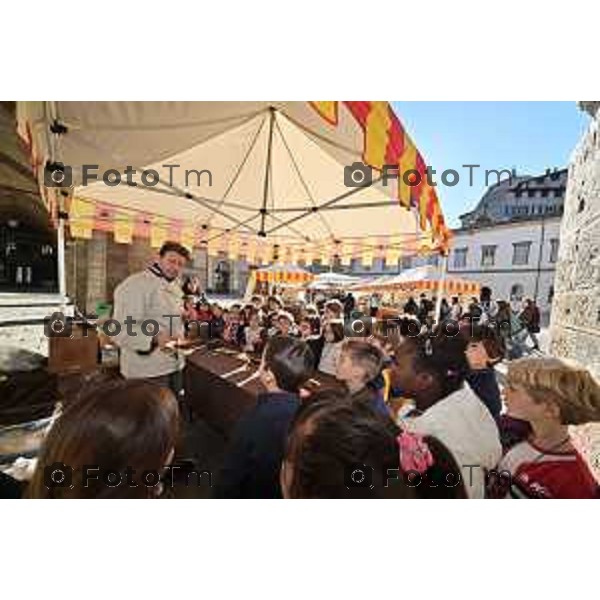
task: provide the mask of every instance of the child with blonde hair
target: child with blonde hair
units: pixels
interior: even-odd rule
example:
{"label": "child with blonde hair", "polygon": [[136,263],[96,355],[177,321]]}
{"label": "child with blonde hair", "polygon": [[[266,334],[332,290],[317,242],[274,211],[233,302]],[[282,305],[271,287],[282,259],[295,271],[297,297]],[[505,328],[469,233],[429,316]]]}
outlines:
{"label": "child with blonde hair", "polygon": [[590,470],[571,442],[568,427],[600,420],[600,385],[586,369],[579,365],[556,358],[546,357],[542,358],[525,358],[509,363],[505,399],[509,416],[528,422],[531,428],[531,433],[528,438],[512,447],[500,461],[492,492],[494,496],[514,498],[598,498],[599,487]]}

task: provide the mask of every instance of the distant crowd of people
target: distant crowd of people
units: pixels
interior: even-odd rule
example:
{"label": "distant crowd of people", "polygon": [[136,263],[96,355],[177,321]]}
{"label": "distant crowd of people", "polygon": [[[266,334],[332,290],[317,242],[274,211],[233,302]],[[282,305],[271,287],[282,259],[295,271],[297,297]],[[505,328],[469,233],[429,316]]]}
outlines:
{"label": "distant crowd of people", "polygon": [[[497,324],[505,307],[485,290],[465,308],[455,299],[443,303],[442,322],[431,323],[436,299],[424,297],[407,301],[397,328],[383,332],[377,327],[366,337],[350,337],[344,316],[352,318],[355,311],[348,294],[316,305],[300,303],[286,305],[278,296],[253,296],[250,302],[222,306],[207,301],[193,280],[178,294],[184,320],[206,323],[208,337],[260,357],[259,377],[263,390],[256,405],[237,422],[211,493],[216,498],[599,498],[599,485],[570,438],[568,426],[600,420],[600,384],[584,367],[544,355],[510,360],[503,394],[497,381],[494,366],[507,355],[507,336]],[[142,352],[121,379],[100,386],[67,405],[45,440],[35,473],[24,494],[30,497],[157,497],[162,487],[107,487],[98,479],[85,488],[74,474],[72,487],[48,487],[44,478],[52,464],[67,463],[79,473],[86,464],[121,473],[128,469],[162,471],[174,458],[181,422],[170,372],[150,373],[144,348]],[[186,250],[172,244],[161,250],[161,257],[134,287],[119,291],[133,298],[135,289],[147,291],[134,297],[137,310],[153,305],[152,284],[164,296],[182,272]],[[308,383],[319,373],[337,383],[320,391],[310,391]],[[529,303],[517,317],[520,323],[540,321]],[[443,324],[452,318],[458,325],[454,336],[443,331]],[[162,367],[179,369],[177,362]],[[419,331],[409,330],[415,321]]]}
{"label": "distant crowd of people", "polygon": [[[506,350],[508,358],[520,358],[526,350],[526,343],[530,338],[533,350],[540,350],[538,335],[541,329],[541,317],[539,308],[533,299],[527,298],[522,301],[518,299],[506,300],[493,300],[492,291],[489,287],[482,287],[479,297],[472,296],[467,302],[455,295],[449,300],[445,297],[441,299],[439,320],[443,323],[449,321],[457,322],[466,321],[495,327]],[[436,305],[436,298],[429,299],[426,294],[421,294],[419,302],[415,301],[414,297],[410,297],[403,307],[404,314],[414,317],[422,324],[432,324],[439,316],[435,315]]]}

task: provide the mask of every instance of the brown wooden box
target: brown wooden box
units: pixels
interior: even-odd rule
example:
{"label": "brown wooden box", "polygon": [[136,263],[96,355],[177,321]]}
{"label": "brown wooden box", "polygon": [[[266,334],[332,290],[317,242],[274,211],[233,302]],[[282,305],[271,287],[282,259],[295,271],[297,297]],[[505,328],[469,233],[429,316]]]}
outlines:
{"label": "brown wooden box", "polygon": [[98,338],[96,330],[89,327],[85,328],[73,322],[71,337],[49,337],[48,372],[53,373],[89,372],[97,368],[98,364]]}

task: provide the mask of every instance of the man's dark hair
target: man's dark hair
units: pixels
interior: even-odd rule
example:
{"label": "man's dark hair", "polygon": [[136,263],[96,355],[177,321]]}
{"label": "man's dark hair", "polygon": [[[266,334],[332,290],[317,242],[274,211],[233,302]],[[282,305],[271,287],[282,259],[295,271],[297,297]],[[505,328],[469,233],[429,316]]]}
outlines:
{"label": "man's dark hair", "polygon": [[159,252],[159,256],[162,257],[169,252],[175,252],[189,261],[191,257],[189,250],[184,246],[177,242],[173,241],[165,241],[161,247]]}
{"label": "man's dark hair", "polygon": [[489,301],[491,301],[492,293],[492,291],[490,287],[484,286],[480,288],[480,301],[484,302]]}
{"label": "man's dark hair", "polygon": [[271,303],[271,302],[275,302],[280,308],[283,308],[283,303],[281,299],[274,295],[272,295],[268,297],[267,301],[267,305]]}
{"label": "man's dark hair", "polygon": [[302,341],[291,337],[275,336],[269,340],[265,352],[265,366],[273,373],[278,387],[290,393],[297,393],[302,385],[310,378],[313,372],[315,359],[313,353],[308,345]]}

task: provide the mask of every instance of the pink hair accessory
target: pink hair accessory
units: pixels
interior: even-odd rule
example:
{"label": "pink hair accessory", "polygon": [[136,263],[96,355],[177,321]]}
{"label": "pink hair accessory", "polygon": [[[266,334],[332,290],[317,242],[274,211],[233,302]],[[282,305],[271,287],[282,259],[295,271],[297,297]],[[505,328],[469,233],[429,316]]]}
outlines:
{"label": "pink hair accessory", "polygon": [[420,473],[424,473],[433,465],[434,461],[433,456],[429,448],[422,435],[403,431],[398,435],[397,440],[399,448],[400,467],[404,472],[413,471]]}

